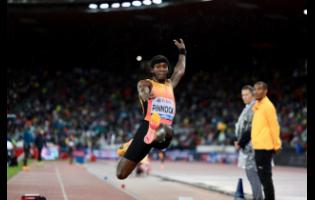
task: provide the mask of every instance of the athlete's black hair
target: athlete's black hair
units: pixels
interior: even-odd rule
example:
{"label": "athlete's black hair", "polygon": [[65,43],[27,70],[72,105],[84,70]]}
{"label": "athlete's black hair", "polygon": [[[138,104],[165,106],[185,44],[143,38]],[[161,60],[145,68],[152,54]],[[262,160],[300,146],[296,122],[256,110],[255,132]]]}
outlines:
{"label": "athlete's black hair", "polygon": [[169,68],[170,66],[168,59],[164,56],[162,55],[157,55],[153,57],[150,62],[150,67],[153,68],[155,64],[162,63],[166,63],[168,66]]}

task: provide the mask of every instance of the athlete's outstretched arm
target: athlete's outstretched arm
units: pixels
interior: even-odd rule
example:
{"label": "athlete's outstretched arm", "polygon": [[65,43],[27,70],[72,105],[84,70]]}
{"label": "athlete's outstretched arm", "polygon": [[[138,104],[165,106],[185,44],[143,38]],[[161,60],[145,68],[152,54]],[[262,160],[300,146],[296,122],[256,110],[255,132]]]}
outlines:
{"label": "athlete's outstretched arm", "polygon": [[147,101],[149,99],[152,87],[152,83],[146,80],[140,80],[137,85],[137,88],[139,96],[140,97],[142,101]]}
{"label": "athlete's outstretched arm", "polygon": [[179,50],[179,58],[177,63],[174,69],[174,71],[171,77],[172,84],[173,88],[175,88],[184,74],[185,73],[186,63],[186,51],[184,42],[181,38],[179,43],[177,40],[173,40],[175,44]]}

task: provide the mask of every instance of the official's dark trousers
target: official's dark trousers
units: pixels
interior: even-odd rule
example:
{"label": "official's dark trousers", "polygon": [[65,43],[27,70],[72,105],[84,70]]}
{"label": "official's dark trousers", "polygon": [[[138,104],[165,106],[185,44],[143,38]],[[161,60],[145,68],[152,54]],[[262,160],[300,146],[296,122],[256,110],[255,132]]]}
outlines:
{"label": "official's dark trousers", "polygon": [[265,200],[275,200],[274,187],[272,177],[272,162],[273,150],[255,150],[255,159],[258,173],[261,183],[263,186]]}
{"label": "official's dark trousers", "polygon": [[30,145],[26,145],[26,143],[23,147],[24,153],[23,166],[27,166],[28,160],[28,159],[30,156]]}

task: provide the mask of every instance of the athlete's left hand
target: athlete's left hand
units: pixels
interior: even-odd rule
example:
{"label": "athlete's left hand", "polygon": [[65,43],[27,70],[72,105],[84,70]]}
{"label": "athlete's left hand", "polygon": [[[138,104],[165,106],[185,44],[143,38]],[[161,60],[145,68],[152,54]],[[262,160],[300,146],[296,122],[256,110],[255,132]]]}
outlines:
{"label": "athlete's left hand", "polygon": [[185,49],[185,45],[183,39],[182,41],[181,37],[179,41],[175,40],[173,40],[175,45],[176,45],[178,49]]}

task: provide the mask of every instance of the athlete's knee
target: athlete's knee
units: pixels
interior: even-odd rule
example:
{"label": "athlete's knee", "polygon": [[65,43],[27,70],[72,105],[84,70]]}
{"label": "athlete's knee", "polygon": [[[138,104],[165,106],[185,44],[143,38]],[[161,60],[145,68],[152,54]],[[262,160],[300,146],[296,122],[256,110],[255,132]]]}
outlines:
{"label": "athlete's knee", "polygon": [[129,175],[123,172],[124,171],[117,170],[117,171],[116,175],[118,179],[122,180],[127,178],[128,176]]}
{"label": "athlete's knee", "polygon": [[117,178],[122,180],[123,179],[127,178],[129,174],[124,171],[120,166],[118,166],[116,172],[116,174]]}
{"label": "athlete's knee", "polygon": [[119,179],[124,179],[128,177],[131,173],[137,164],[138,163],[129,160],[125,158],[123,158],[119,161],[116,171],[116,177]]}
{"label": "athlete's knee", "polygon": [[171,126],[167,125],[164,125],[163,123],[162,128],[164,129],[165,133],[165,137],[167,138],[171,138],[173,135],[173,128]]}

